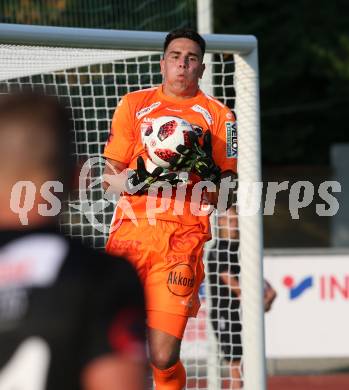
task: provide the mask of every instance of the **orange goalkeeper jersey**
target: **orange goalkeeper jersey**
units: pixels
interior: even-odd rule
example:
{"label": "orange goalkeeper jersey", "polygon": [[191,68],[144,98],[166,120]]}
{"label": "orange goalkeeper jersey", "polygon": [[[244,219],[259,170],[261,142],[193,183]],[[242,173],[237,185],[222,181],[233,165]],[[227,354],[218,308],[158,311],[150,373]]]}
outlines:
{"label": "orange goalkeeper jersey", "polygon": [[[137,91],[126,94],[119,103],[115,111],[112,122],[111,129],[104,151],[104,157],[127,164],[129,168],[136,169],[137,156],[142,156],[149,168],[148,157],[141,140],[141,134],[145,131],[155,118],[162,116],[176,116],[184,119],[191,123],[194,129],[199,136],[199,142],[202,143],[202,134],[209,129],[212,135],[213,159],[222,171],[230,170],[236,173],[237,165],[237,146],[235,119],[234,114],[224,105],[216,99],[203,93],[200,89],[195,97],[183,100],[164,95],[161,85],[157,87]],[[194,215],[192,211],[198,207],[194,205],[190,208],[192,189],[192,184],[186,188],[186,193],[184,197],[176,195],[176,188],[173,189],[171,199],[163,200],[161,195],[157,195],[156,204],[159,208],[154,215],[156,219],[172,221],[187,225],[203,224],[204,230],[209,231],[208,216]],[[134,215],[138,218],[149,218],[149,207],[153,207],[149,201],[147,206],[148,195],[124,195],[119,201],[114,216],[114,222],[123,219],[130,219]],[[125,213],[125,209],[133,211]]]}

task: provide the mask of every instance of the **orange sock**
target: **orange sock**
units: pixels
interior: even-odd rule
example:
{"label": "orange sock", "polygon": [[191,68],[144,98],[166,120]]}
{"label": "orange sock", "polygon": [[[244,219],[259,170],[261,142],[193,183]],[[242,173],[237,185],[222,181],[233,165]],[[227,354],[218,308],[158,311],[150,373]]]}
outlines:
{"label": "orange sock", "polygon": [[157,390],[183,390],[186,384],[186,374],[185,369],[183,365],[180,360],[176,364],[169,368],[164,370],[160,370],[152,364],[153,375],[156,387],[154,388]]}

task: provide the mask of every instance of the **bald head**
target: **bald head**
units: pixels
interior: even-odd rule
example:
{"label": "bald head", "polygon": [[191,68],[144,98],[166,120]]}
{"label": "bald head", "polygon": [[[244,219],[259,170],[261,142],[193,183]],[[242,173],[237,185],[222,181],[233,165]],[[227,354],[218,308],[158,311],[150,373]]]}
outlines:
{"label": "bald head", "polygon": [[71,172],[70,137],[70,128],[69,113],[58,102],[56,98],[30,93],[23,94],[0,95],[0,178],[14,181],[21,180],[43,179],[58,180],[65,183]]}
{"label": "bald head", "polygon": [[[66,109],[60,104],[56,98],[30,93],[0,95],[0,202],[2,206],[0,210],[0,230],[7,229],[18,229],[43,225],[54,222],[61,208],[60,199],[69,188],[73,171],[70,136],[70,116]],[[54,199],[51,193],[51,191],[55,194]]]}

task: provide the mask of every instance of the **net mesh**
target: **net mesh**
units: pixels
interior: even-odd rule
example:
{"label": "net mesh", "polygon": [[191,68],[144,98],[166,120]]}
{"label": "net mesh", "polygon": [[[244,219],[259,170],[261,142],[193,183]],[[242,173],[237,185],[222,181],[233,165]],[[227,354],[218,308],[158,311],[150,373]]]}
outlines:
{"label": "net mesh", "polygon": [[[65,206],[61,218],[61,226],[64,233],[80,238],[88,245],[98,248],[104,248],[115,203],[112,199],[104,200],[101,179],[103,168],[102,151],[108,136],[112,116],[118,102],[124,94],[135,90],[152,87],[161,83],[161,77],[159,64],[160,53],[104,50],[11,46],[7,45],[0,45],[0,93],[35,88],[60,97],[72,110],[74,129],[75,153],[80,163],[83,172],[78,191],[72,194]],[[241,329],[239,298],[237,288],[233,295],[222,282],[221,274],[230,274],[230,283],[238,280],[239,270],[237,259],[238,228],[233,208],[226,213],[211,216],[213,239],[205,248],[206,282],[200,290],[202,305],[198,317],[189,321],[183,342],[181,355],[186,365],[188,377],[188,388],[196,389],[229,387],[230,376],[229,361],[234,360],[239,367],[241,341],[239,336]],[[218,53],[210,56],[211,63],[207,64],[212,84],[202,86],[229,107],[234,108],[235,95],[234,82],[234,56]]]}

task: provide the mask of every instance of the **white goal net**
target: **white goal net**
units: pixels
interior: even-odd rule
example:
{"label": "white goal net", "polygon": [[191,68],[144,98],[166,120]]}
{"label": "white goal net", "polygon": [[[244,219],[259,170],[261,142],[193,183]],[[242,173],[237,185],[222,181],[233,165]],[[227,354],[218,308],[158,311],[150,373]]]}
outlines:
{"label": "white goal net", "polygon": [[[136,42],[130,44],[129,50],[117,50],[117,39],[110,45],[115,47],[101,49],[89,48],[87,43],[62,47],[57,33],[57,46],[52,39],[50,46],[36,45],[35,38],[30,44],[22,45],[20,40],[13,44],[13,39],[3,38],[0,44],[0,93],[35,88],[60,97],[72,110],[74,129],[75,152],[84,173],[79,188],[65,206],[61,219],[62,230],[67,234],[80,237],[89,245],[98,248],[104,248],[115,203],[110,199],[104,199],[101,184],[103,165],[102,153],[109,131],[112,115],[118,102],[125,93],[161,84],[160,64],[163,36],[160,32],[156,43],[152,42],[151,51],[145,50]],[[261,308],[261,236],[259,215],[240,217],[238,226],[234,209],[220,216],[212,215],[214,239],[207,246],[205,256],[207,279],[201,290],[202,307],[197,318],[189,321],[182,347],[182,358],[186,365],[188,374],[187,387],[193,389],[206,389],[231,388],[231,373],[229,360],[233,360],[235,365],[244,364],[244,389],[264,389],[263,322]],[[260,180],[258,120],[258,84],[256,68],[243,57],[253,49],[253,40],[246,37],[230,41],[213,35],[206,37],[211,60],[208,65],[211,83],[206,79],[202,88],[237,112],[240,148],[239,179],[251,182]],[[241,309],[239,294],[228,293],[220,281],[219,273],[228,272],[238,280],[240,276],[240,267],[237,261],[237,244],[240,235],[241,275],[243,304]],[[241,356],[241,313],[244,318],[243,356]],[[142,40],[149,33],[142,32]],[[69,30],[62,28],[55,31]]]}

